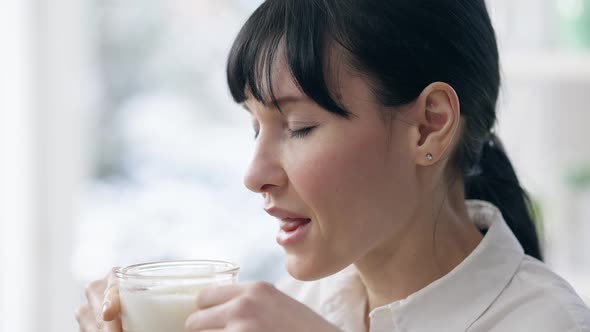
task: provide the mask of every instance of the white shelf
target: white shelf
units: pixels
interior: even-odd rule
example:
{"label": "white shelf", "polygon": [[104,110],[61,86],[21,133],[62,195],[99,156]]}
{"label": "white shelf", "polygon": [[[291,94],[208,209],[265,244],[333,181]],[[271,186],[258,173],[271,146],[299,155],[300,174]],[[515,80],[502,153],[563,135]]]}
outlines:
{"label": "white shelf", "polygon": [[508,51],[501,54],[501,61],[502,71],[505,78],[512,79],[537,81],[566,81],[590,83],[590,51],[575,53],[571,53],[556,51],[526,51],[520,52]]}

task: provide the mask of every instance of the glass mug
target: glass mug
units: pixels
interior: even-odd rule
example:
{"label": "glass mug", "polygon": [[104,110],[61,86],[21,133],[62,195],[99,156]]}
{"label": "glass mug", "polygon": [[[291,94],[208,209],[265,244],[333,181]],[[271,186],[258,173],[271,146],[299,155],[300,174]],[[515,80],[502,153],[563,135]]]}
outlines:
{"label": "glass mug", "polygon": [[134,265],[116,270],[115,274],[118,285],[121,304],[121,317],[124,332],[183,332],[186,320],[196,309],[196,298],[200,290],[210,286],[232,284],[237,282],[239,270],[239,265],[221,261],[199,260],[192,261],[177,261],[150,263]]}

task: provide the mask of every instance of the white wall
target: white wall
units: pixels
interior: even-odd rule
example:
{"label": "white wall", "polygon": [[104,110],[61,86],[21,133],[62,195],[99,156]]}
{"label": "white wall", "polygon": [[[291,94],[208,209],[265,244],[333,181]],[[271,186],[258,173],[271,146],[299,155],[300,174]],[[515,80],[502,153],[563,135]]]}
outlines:
{"label": "white wall", "polygon": [[34,186],[35,170],[35,137],[33,133],[32,85],[32,28],[31,2],[26,0],[8,0],[3,2],[0,12],[0,234],[0,331],[33,331],[33,323],[26,309],[34,307],[34,294],[38,289],[34,277],[37,271],[34,266],[35,252],[33,233],[36,210],[36,202]]}
{"label": "white wall", "polygon": [[37,299],[40,303],[38,314],[42,323],[36,331],[77,331],[73,313],[83,291],[82,285],[76,284],[72,271],[73,234],[78,213],[79,201],[83,189],[90,144],[88,134],[91,129],[92,105],[95,98],[91,60],[89,46],[91,45],[88,2],[81,0],[37,0],[36,11],[37,64],[36,89],[37,96],[35,105],[37,122],[38,170],[38,193],[39,201],[37,219],[38,252],[37,256],[41,274],[39,279],[40,291]]}
{"label": "white wall", "polygon": [[94,94],[88,44],[87,2],[79,0],[9,0],[3,3],[0,18],[0,181],[0,331],[29,332],[65,332],[78,330],[73,316],[75,307],[81,300],[83,285],[76,284],[71,272],[72,233],[75,226],[79,198],[85,176],[88,143]]}

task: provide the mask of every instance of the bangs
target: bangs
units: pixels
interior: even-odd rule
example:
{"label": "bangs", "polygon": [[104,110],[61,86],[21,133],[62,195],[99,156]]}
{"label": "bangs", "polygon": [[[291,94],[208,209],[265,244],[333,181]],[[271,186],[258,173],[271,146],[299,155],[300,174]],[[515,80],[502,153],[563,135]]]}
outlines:
{"label": "bangs", "polygon": [[327,111],[346,117],[351,115],[332,98],[326,77],[327,58],[326,54],[328,41],[332,34],[328,27],[335,23],[327,8],[321,5],[321,1],[279,0],[267,0],[252,14],[239,33],[231,49],[227,65],[227,78],[230,91],[235,102],[242,103],[247,99],[249,94],[258,101],[266,105],[272,104],[280,110],[273,90],[272,70],[278,54],[284,54],[284,59],[292,77],[301,92]]}

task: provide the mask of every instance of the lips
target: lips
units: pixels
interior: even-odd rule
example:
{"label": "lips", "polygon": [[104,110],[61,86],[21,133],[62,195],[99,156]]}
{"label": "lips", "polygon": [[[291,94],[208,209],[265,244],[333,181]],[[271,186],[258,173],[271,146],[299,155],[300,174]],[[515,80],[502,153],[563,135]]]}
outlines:
{"label": "lips", "polygon": [[295,231],[298,228],[311,222],[311,219],[307,218],[285,218],[280,221],[280,227],[283,232],[287,232],[287,233]]}
{"label": "lips", "polygon": [[311,230],[311,220],[303,218],[304,219],[289,219],[281,220],[280,225],[280,229],[276,237],[276,240],[278,244],[286,248],[292,247],[304,243],[307,237]]}
{"label": "lips", "polygon": [[280,228],[276,239],[278,244],[284,247],[287,247],[302,243],[309,233],[311,228],[311,219],[306,216],[295,213],[275,206],[265,209],[266,212],[272,216],[280,220]]}
{"label": "lips", "polygon": [[268,213],[268,214],[274,217],[283,221],[291,221],[299,219],[305,219],[309,220],[310,219],[306,216],[292,212],[288,210],[274,206],[272,207],[263,209]]}

